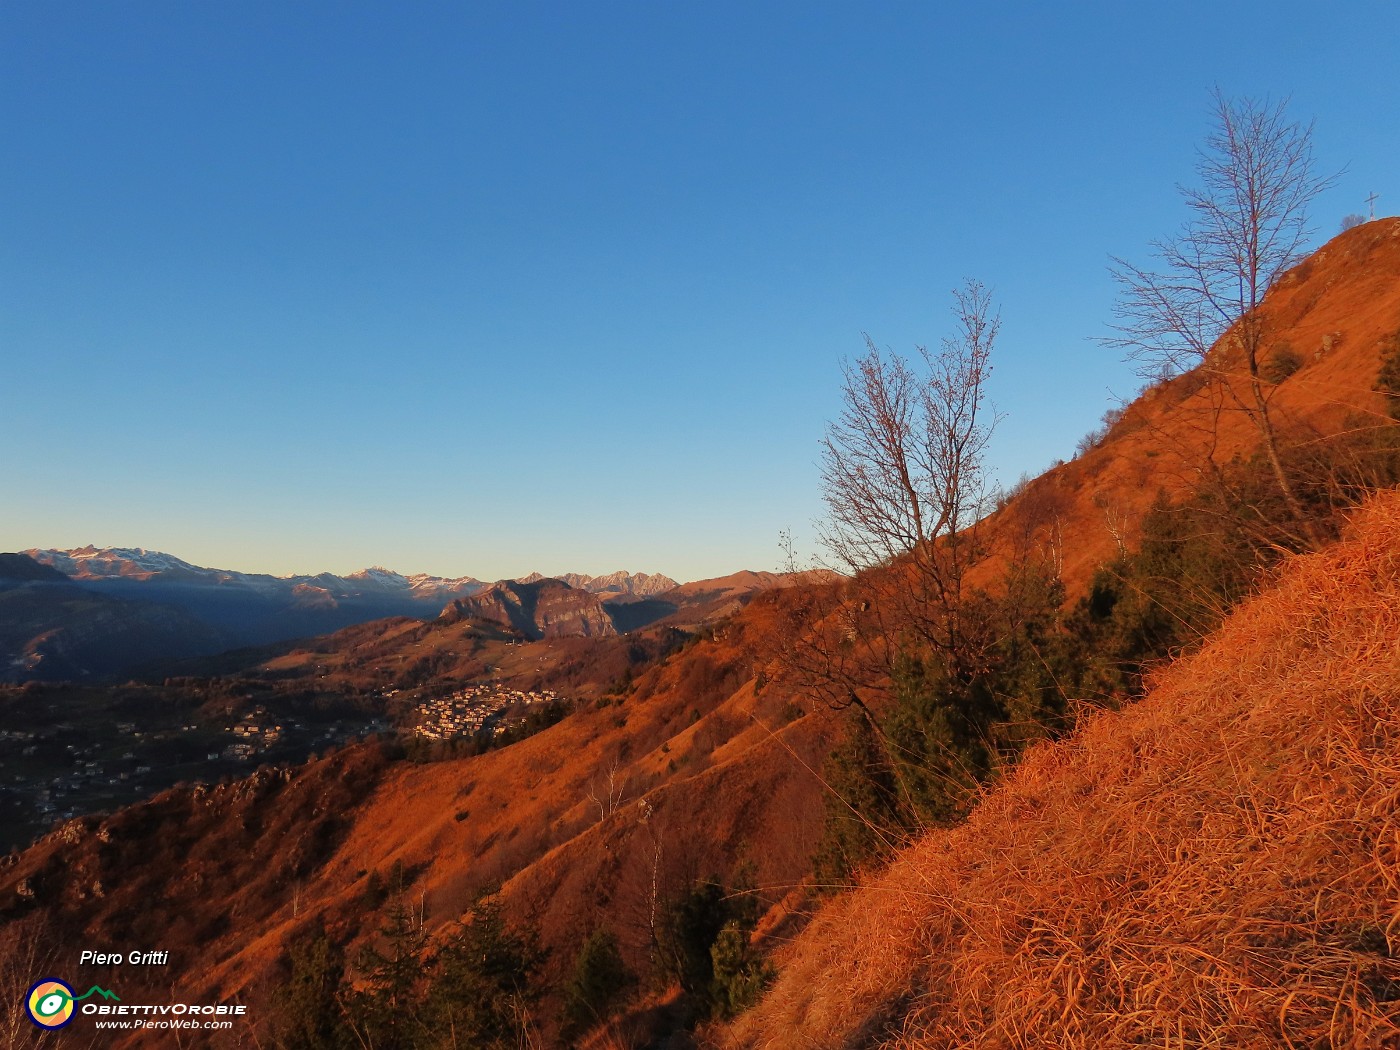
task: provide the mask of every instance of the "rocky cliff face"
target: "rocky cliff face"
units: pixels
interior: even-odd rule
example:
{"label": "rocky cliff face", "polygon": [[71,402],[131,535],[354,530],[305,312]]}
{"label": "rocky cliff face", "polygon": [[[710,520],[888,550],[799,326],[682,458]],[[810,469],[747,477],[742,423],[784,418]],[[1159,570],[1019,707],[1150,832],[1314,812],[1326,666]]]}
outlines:
{"label": "rocky cliff face", "polygon": [[597,577],[574,573],[563,574],[557,578],[575,588],[579,588],[604,596],[615,596],[622,595],[646,597],[660,594],[677,586],[676,581],[661,574],[635,573],[621,570]]}
{"label": "rocky cliff face", "polygon": [[441,617],[450,622],[465,619],[480,619],[510,627],[531,639],[574,636],[603,637],[618,634],[611,618],[599,597],[583,589],[572,587],[560,580],[543,579],[536,582],[504,581],[477,595],[455,600],[445,608]]}

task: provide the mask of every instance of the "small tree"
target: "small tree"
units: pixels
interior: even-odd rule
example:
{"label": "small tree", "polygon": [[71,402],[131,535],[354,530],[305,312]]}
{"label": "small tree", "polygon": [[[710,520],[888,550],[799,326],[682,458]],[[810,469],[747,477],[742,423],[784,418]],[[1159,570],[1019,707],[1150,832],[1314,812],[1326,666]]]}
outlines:
{"label": "small tree", "polygon": [[[1307,531],[1304,509],[1282,464],[1275,421],[1269,406],[1274,387],[1261,372],[1275,337],[1261,308],[1265,296],[1292,264],[1312,232],[1308,224],[1308,207],[1336,178],[1316,175],[1312,142],[1313,127],[1289,120],[1286,101],[1255,99],[1229,100],[1218,89],[1214,94],[1216,124],[1198,157],[1199,187],[1180,189],[1191,216],[1179,234],[1153,243],[1155,265],[1145,268],[1114,257],[1111,273],[1121,287],[1113,335],[1104,342],[1127,351],[1148,378],[1199,367],[1254,424],[1291,517]],[[1232,371],[1243,379],[1242,390],[1230,379]]]}
{"label": "small tree", "polygon": [[854,601],[858,612],[876,611],[875,617],[849,617],[849,638],[881,653],[885,678],[906,646],[930,647],[941,653],[955,676],[967,676],[977,663],[977,641],[963,615],[965,574],[981,555],[975,527],[988,508],[984,458],[995,421],[984,401],[999,324],[987,288],[973,279],[954,294],[955,333],[935,352],[920,346],[917,361],[881,351],[867,336],[867,352],[845,371],[843,415],[829,426],[822,448],[822,480],[828,515],[819,528],[822,541],[837,569],[870,591]]}
{"label": "small tree", "polygon": [[427,997],[426,1011],[438,1036],[455,1040],[451,1045],[468,1046],[485,1050],[505,1050],[525,1045],[530,1036],[530,1013],[539,993],[533,981],[544,959],[533,932],[514,930],[507,924],[500,899],[487,896],[478,900],[471,913],[437,955],[436,974]]}
{"label": "small tree", "polygon": [[585,941],[575,962],[574,972],[565,989],[564,1017],[566,1035],[577,1035],[605,1021],[635,982],[635,977],[626,966],[619,951],[616,938],[610,931],[601,928],[593,931]]}
{"label": "small tree", "polygon": [[[991,507],[984,460],[996,419],[985,398],[1000,322],[986,287],[972,278],[953,293],[954,331],[935,351],[921,346],[913,358],[882,350],[866,337],[866,353],[844,369],[843,412],[828,428],[821,454],[826,517],[817,525],[830,576],[786,595],[777,607],[792,625],[775,632],[780,640],[774,658],[796,685],[835,708],[856,707],[864,721],[853,743],[855,765],[878,774],[879,782],[860,787],[857,798],[838,797],[832,806],[849,810],[856,823],[833,811],[832,833],[821,847],[823,872],[837,883],[881,846],[888,801],[903,816],[917,810],[902,764],[894,754],[880,710],[898,699],[898,671],[911,661],[936,667],[954,695],[971,699],[985,695],[972,685],[984,674],[994,639],[983,602],[971,600],[966,576],[984,555],[979,525]],[[863,760],[856,753],[873,745],[885,753],[881,762]],[[785,537],[789,568],[799,568]],[[897,801],[882,798],[886,786],[897,792]],[[982,714],[964,711],[976,723]]]}
{"label": "small tree", "polygon": [[852,711],[845,740],[826,758],[821,777],[829,790],[824,800],[825,812],[822,835],[813,860],[813,872],[820,890],[830,892],[850,886],[859,870],[872,861],[888,859],[904,843],[911,815],[904,801],[888,750],[878,735],[879,731],[862,712]]}
{"label": "small tree", "polygon": [[345,966],[344,954],[340,947],[330,940],[323,926],[317,923],[312,930],[292,944],[287,952],[288,978],[276,991],[273,998],[276,1015],[276,1045],[283,1050],[335,1050],[353,1041],[342,1010],[341,997]]}
{"label": "small tree", "polygon": [[953,824],[965,817],[978,788],[993,772],[992,727],[1003,713],[990,673],[969,681],[954,681],[936,661],[932,666],[909,658],[895,671],[896,701],[886,721],[886,735],[897,774],[911,813],[911,828]]}
{"label": "small tree", "polygon": [[412,1047],[426,1043],[427,1033],[420,1011],[422,993],[427,979],[426,956],[428,939],[422,922],[404,900],[401,876],[379,932],[380,943],[364,950],[358,960],[365,984],[349,997],[347,1005],[348,1023],[358,1039],[373,1046]]}
{"label": "small tree", "polygon": [[772,971],[753,948],[750,940],[759,918],[759,902],[753,890],[747,887],[748,876],[741,868],[730,890],[714,877],[698,881],[670,907],[660,946],[662,971],[679,983],[695,1020],[716,1015],[730,1017],[753,1003],[772,976]]}
{"label": "small tree", "polygon": [[696,882],[670,909],[661,947],[664,969],[679,982],[682,990],[702,1011],[707,1010],[714,973],[710,950],[729,917],[725,889],[716,877]]}
{"label": "small tree", "polygon": [[752,923],[736,917],[725,923],[710,950],[714,976],[712,998],[714,1010],[723,1018],[733,1018],[756,1003],[775,975],[775,971],[755,951],[751,942]]}

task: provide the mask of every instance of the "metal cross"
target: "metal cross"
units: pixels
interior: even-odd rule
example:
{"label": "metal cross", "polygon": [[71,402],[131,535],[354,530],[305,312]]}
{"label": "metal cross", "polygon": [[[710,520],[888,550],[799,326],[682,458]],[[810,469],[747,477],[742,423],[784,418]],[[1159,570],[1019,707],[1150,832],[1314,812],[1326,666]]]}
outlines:
{"label": "metal cross", "polygon": [[1378,197],[1377,193],[1372,192],[1366,200],[1370,206],[1370,220],[1375,220],[1374,207],[1374,202]]}

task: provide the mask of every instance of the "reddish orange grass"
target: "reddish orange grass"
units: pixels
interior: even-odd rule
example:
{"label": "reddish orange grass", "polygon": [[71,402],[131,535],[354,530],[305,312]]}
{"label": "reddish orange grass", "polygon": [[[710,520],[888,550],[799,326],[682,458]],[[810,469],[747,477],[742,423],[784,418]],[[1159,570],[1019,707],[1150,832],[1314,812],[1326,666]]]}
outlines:
{"label": "reddish orange grass", "polygon": [[1044,1048],[1193,1047],[1400,1047],[1400,493],[1373,501],[1335,548],[1288,563],[1274,587],[1236,612],[1203,650],[1166,670],[1140,704],[1095,718],[1069,740],[1036,748],[960,830],[930,834],[871,883],[826,908],[792,948],[780,979],[762,1004],[718,1039],[726,1047]]}

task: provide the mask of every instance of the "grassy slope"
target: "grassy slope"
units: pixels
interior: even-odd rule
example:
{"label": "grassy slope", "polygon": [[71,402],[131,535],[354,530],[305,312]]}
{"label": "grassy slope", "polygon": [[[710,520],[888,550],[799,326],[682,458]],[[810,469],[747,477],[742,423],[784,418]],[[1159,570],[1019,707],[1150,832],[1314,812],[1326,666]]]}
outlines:
{"label": "grassy slope", "polygon": [[[1133,403],[1102,446],[1037,478],[1011,507],[991,519],[994,547],[1004,555],[1021,545],[1043,546],[1056,535],[1062,574],[1072,593],[1087,584],[1097,566],[1115,556],[1117,546],[1109,522],[1120,525],[1126,546],[1136,547],[1140,522],[1160,487],[1179,494],[1199,485],[1200,464],[1211,434],[1209,397],[1189,375],[1148,390]],[[1380,340],[1400,329],[1400,217],[1375,221],[1344,232],[1283,277],[1262,308],[1276,345],[1287,343],[1303,360],[1302,368],[1278,385],[1272,407],[1283,431],[1337,433],[1348,417],[1385,422],[1383,397],[1372,390],[1379,365]],[[1222,414],[1215,457],[1222,463],[1235,454],[1249,455],[1258,445],[1258,433],[1244,413],[1236,410]],[[1249,397],[1237,364],[1213,355],[1211,366],[1234,376],[1242,397]],[[980,578],[988,583],[1002,562],[994,558]]]}
{"label": "grassy slope", "polygon": [[1017,771],[983,801],[965,828],[930,834],[870,884],[830,905],[790,948],[780,981],[760,1006],[719,1039],[728,1048],[963,1047],[1289,1046],[1378,1048],[1400,1043],[1400,497],[1388,492],[1361,514],[1344,543],[1288,564],[1274,587],[1238,610],[1203,650],[1166,671],[1143,702],[1096,718],[1068,741],[1036,748]]}

